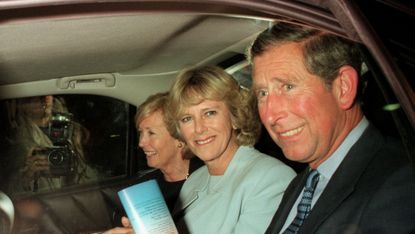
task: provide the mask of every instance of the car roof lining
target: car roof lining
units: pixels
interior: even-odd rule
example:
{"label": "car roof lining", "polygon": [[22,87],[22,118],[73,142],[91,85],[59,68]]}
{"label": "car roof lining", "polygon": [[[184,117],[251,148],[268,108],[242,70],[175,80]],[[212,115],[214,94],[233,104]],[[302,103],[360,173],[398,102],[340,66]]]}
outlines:
{"label": "car roof lining", "polygon": [[[201,62],[207,58],[216,54],[223,53],[223,48],[236,49],[233,45],[250,37],[267,27],[264,22],[251,19],[211,15],[155,14],[138,14],[117,16],[71,19],[62,19],[50,21],[40,21],[28,24],[23,23],[0,25],[0,34],[3,38],[0,42],[0,52],[2,84],[9,84],[74,75],[73,70],[83,74],[110,72],[133,73],[139,75],[155,75],[178,71],[183,66]],[[211,36],[216,34],[215,38],[205,40]],[[173,59],[180,54],[181,59]],[[78,58],[86,58],[81,62]]]}

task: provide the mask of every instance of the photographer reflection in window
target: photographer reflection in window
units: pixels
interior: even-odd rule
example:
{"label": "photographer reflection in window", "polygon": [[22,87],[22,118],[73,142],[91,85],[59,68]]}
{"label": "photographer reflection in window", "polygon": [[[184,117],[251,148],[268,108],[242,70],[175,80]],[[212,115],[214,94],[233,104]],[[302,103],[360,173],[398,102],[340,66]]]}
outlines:
{"label": "photographer reflection in window", "polygon": [[33,191],[34,192],[55,189],[66,185],[79,183],[95,177],[95,172],[86,165],[84,156],[83,147],[88,139],[88,131],[82,126],[72,120],[72,114],[68,112],[63,99],[55,98],[52,96],[41,96],[11,100],[7,101],[8,117],[11,129],[10,148],[6,157],[8,157],[8,166],[9,170],[7,174],[8,179],[7,183],[9,192]]}

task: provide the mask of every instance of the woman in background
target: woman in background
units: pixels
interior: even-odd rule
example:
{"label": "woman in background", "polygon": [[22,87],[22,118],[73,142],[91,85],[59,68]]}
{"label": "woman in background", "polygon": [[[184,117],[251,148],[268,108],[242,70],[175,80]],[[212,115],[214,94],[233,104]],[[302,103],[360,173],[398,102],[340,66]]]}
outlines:
{"label": "woman in background", "polygon": [[[65,185],[74,184],[89,180],[96,176],[96,172],[87,166],[85,162],[85,157],[83,148],[88,140],[89,135],[87,130],[81,125],[71,119],[72,115],[68,112],[63,99],[47,95],[9,100],[5,102],[9,129],[6,131],[7,145],[6,155],[2,158],[3,163],[7,163],[8,172],[2,172],[7,180],[2,180],[2,188],[10,194],[22,192],[32,192],[45,191],[60,188]],[[53,167],[49,159],[49,153],[52,148],[57,146],[61,146],[59,152],[63,153],[67,156],[61,164],[57,167]],[[58,115],[60,116],[60,120],[65,119],[56,126],[52,124],[58,120],[52,119]]]}
{"label": "woman in background", "polygon": [[202,165],[203,163],[196,158],[189,160],[194,156],[186,148],[184,143],[171,135],[166,126],[165,110],[167,101],[168,93],[158,93],[148,97],[146,101],[139,106],[135,119],[137,129],[139,133],[139,146],[143,151],[146,156],[147,164],[150,167],[155,169],[144,177],[149,178],[156,178],[168,206],[171,211],[176,201],[181,188],[184,182],[192,172]]}
{"label": "woman in background", "polygon": [[[164,93],[159,93],[149,96],[138,108],[135,118],[136,127],[139,134],[139,140],[138,145],[143,151],[146,156],[147,165],[153,169],[140,178],[140,181],[148,179],[156,179],[165,200],[171,212],[176,202],[181,188],[189,175],[203,164],[198,158],[193,157],[193,155],[187,148],[183,141],[179,140],[171,134],[167,128],[165,113],[167,103],[168,93]],[[125,227],[117,227],[106,231],[105,234],[115,233],[119,234],[124,233],[134,233],[127,218],[122,216],[121,222]]]}

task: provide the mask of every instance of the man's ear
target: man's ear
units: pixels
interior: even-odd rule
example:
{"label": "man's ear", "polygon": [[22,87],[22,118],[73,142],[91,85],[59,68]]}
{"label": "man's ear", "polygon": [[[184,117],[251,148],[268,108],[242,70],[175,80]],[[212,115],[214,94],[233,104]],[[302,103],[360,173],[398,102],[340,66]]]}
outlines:
{"label": "man's ear", "polygon": [[358,80],[359,78],[356,70],[352,66],[345,65],[340,68],[337,78],[333,81],[333,88],[340,107],[345,110],[352,107],[356,98],[358,85]]}

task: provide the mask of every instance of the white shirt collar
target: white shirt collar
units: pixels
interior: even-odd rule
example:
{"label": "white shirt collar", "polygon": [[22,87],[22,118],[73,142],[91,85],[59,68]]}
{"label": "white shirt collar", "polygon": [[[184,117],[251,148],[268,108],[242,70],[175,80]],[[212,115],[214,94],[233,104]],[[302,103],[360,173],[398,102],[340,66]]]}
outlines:
{"label": "white shirt collar", "polygon": [[321,176],[325,177],[326,179],[330,179],[347,154],[351,148],[361,136],[366,128],[368,127],[369,123],[367,119],[363,117],[356,127],[349,133],[345,139],[332,155],[317,168]]}

